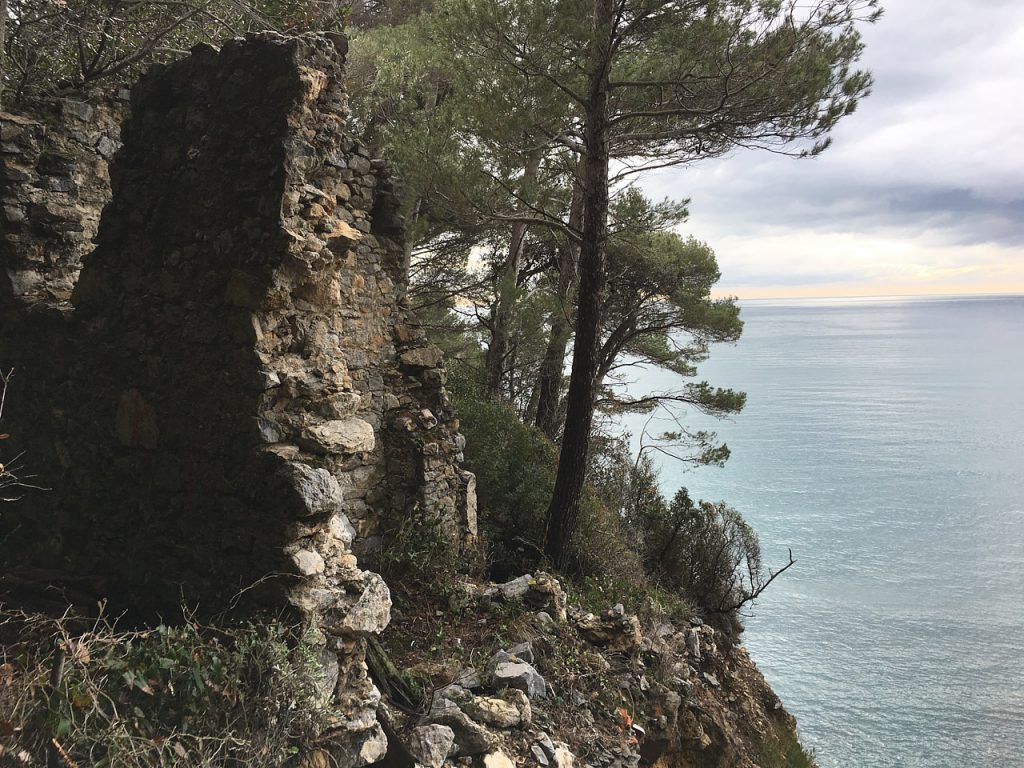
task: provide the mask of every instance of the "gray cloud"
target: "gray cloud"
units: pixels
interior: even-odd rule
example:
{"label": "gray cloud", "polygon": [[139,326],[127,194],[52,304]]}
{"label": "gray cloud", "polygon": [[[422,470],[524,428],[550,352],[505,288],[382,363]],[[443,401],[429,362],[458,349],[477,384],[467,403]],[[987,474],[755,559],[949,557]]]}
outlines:
{"label": "gray cloud", "polygon": [[[863,65],[872,70],[876,83],[873,94],[836,130],[834,147],[818,159],[803,161],[748,151],[688,168],[665,171],[645,179],[643,186],[653,196],[692,197],[691,230],[712,242],[731,237],[755,238],[780,235],[837,234],[913,242],[917,261],[948,259],[948,248],[992,245],[1024,272],[1024,149],[1024,109],[1017,104],[1018,94],[1024,93],[1024,3],[1013,0],[989,0],[969,3],[958,0],[891,0],[883,21],[865,31],[866,49]],[[857,277],[847,262],[804,275],[807,284],[845,281]],[[745,270],[754,279],[758,270]]]}

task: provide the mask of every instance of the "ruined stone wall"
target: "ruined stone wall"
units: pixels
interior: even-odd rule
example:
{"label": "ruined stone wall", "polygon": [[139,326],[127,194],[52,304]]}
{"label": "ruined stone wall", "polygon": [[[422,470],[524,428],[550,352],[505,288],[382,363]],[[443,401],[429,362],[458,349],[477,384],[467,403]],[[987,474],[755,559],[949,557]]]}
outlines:
{"label": "ruined stone wall", "polygon": [[31,115],[0,113],[0,155],[4,161],[0,174],[0,307],[41,300],[67,300],[77,278],[83,255],[91,250],[102,207],[111,196],[107,164],[119,146],[120,125],[126,106],[127,91],[118,96],[97,97],[92,103],[75,99],[56,99],[32,105]]}
{"label": "ruined stone wall", "polygon": [[[428,344],[407,307],[400,241],[402,224],[388,172],[346,134],[340,53],[332,42],[315,38],[263,38],[199,48],[186,60],[150,73],[135,87],[122,149],[111,166],[114,193],[73,295],[73,311],[62,311],[60,287],[74,283],[74,259],[52,257],[17,302],[5,303],[4,361],[25,365],[11,394],[6,428],[29,454],[51,493],[28,495],[14,515],[34,519],[59,539],[52,553],[139,594],[230,592],[272,572],[314,579],[337,567],[338,538],[344,550],[372,551],[383,511],[432,515],[454,538],[473,535],[471,477],[459,471],[457,425],[446,400],[440,353]],[[80,189],[86,162],[66,152],[60,166],[41,144],[61,141],[59,130],[29,118],[5,116],[5,137],[25,148],[5,156],[6,200],[29,200],[45,185]],[[59,238],[41,227],[38,202],[21,205],[27,215],[20,230],[4,229],[9,266],[42,243],[56,249]],[[82,214],[77,245],[90,234],[90,201],[66,199],[64,220]],[[99,138],[92,147],[100,156],[111,147]],[[84,105],[76,115],[94,117],[98,111]],[[34,301],[35,315],[14,305]]]}
{"label": "ruined stone wall", "polygon": [[[16,367],[4,421],[4,457],[18,455],[50,491],[29,493],[0,517],[3,565],[26,563],[73,572],[123,607],[166,615],[182,604],[209,614],[242,604],[291,611],[323,633],[323,670],[340,713],[330,747],[339,765],[357,765],[380,758],[386,742],[374,716],[379,697],[365,671],[363,639],[389,621],[390,593],[380,577],[361,568],[380,544],[382,522],[414,515],[435,521],[456,545],[475,536],[474,478],[459,469],[461,438],[444,390],[445,375],[439,351],[428,344],[408,307],[402,257],[402,222],[389,173],[346,133],[342,69],[346,44],[341,36],[288,38],[266,35],[193,50],[189,58],[152,71],[135,86],[120,148],[110,165],[112,197],[100,220],[94,250],[81,259],[98,204],[81,190],[102,191],[108,132],[72,146],[63,129],[27,118],[4,115],[4,294],[0,295],[0,367]],[[75,119],[96,118],[84,107]]]}

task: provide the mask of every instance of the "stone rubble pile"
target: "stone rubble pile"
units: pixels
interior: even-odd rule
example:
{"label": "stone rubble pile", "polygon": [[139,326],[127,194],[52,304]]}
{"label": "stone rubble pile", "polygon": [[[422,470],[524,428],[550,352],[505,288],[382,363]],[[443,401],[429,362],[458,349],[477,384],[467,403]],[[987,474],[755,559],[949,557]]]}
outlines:
{"label": "stone rubble pile", "polygon": [[[617,605],[597,616],[569,606],[557,621],[545,610],[534,613],[535,638],[494,652],[480,670],[468,667],[455,675],[454,682],[435,691],[427,714],[414,723],[405,741],[417,764],[429,768],[533,766],[541,768],[629,768],[666,759],[668,764],[753,768],[748,745],[773,733],[777,723],[793,723],[740,647],[721,650],[716,630],[696,617],[680,629],[667,622],[644,631],[637,617]],[[541,674],[566,641],[567,633],[581,637],[591,649],[587,652],[592,688],[575,687],[568,696],[583,730],[558,734],[550,729],[552,707],[565,706]],[[515,602],[559,613],[555,605],[566,606],[565,591],[549,574],[538,573],[475,589],[480,604]],[[614,738],[608,739],[607,717],[596,691],[609,681],[622,691],[622,702],[643,702],[643,722],[634,721],[640,710],[619,709],[620,725]],[[746,720],[740,723],[735,711],[742,712]]]}

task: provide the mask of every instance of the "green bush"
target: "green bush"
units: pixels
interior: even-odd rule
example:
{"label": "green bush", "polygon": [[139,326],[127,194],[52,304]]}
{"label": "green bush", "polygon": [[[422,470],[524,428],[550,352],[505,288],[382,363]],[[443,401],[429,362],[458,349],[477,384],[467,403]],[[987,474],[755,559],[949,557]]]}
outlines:
{"label": "green bush", "polygon": [[800,743],[795,733],[789,732],[781,735],[775,740],[766,744],[757,763],[764,768],[818,768],[815,755],[813,750],[808,751]]}
{"label": "green bush", "polygon": [[480,529],[490,548],[492,576],[497,579],[520,574],[533,568],[540,560],[546,514],[554,484],[557,456],[555,448],[540,430],[522,423],[510,406],[485,399],[476,373],[466,365],[455,364],[450,367],[449,392],[457,409],[462,431],[466,438],[465,467],[477,476],[478,516]]}
{"label": "green bush", "polygon": [[[610,600],[630,602],[632,610],[688,617],[697,605],[705,615],[732,633],[742,631],[737,612],[765,584],[757,536],[736,510],[722,503],[692,502],[684,488],[669,505],[659,490],[656,470],[647,456],[635,461],[630,457],[628,439],[597,435],[593,441],[587,482],[584,491],[568,577],[576,580],[580,595],[598,610],[602,593]],[[555,477],[557,450],[539,430],[523,424],[509,406],[485,398],[478,370],[458,361],[450,366],[449,391],[460,416],[461,428],[466,437],[466,467],[477,475],[480,529],[490,549],[492,578],[501,579],[531,570],[541,562],[545,521]],[[415,535],[412,539],[426,541],[430,538]]]}
{"label": "green bush", "polygon": [[689,597],[707,613],[731,625],[731,629],[739,630],[738,611],[758,594],[765,584],[759,543],[756,534],[735,509],[721,502],[693,502],[685,489],[681,489],[667,508],[640,519],[645,539],[644,559],[647,570],[664,587],[679,591]]}

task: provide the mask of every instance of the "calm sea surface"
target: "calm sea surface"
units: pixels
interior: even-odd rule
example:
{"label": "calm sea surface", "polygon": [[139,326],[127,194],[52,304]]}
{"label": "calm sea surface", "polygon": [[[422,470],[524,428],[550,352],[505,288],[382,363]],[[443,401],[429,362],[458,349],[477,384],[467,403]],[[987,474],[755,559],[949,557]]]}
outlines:
{"label": "calm sea surface", "polygon": [[[758,602],[744,637],[751,653],[799,723],[803,741],[817,750],[822,768],[1019,768],[1024,765],[1024,297],[744,302],[745,335],[736,346],[718,345],[700,371],[713,384],[746,390],[749,406],[732,421],[713,423],[734,452],[726,467],[688,471],[664,463],[666,492],[686,484],[694,498],[725,500],[738,508],[759,531],[766,563],[783,564],[790,546],[798,562]],[[671,380],[660,373],[641,378],[642,387],[667,386]]]}

